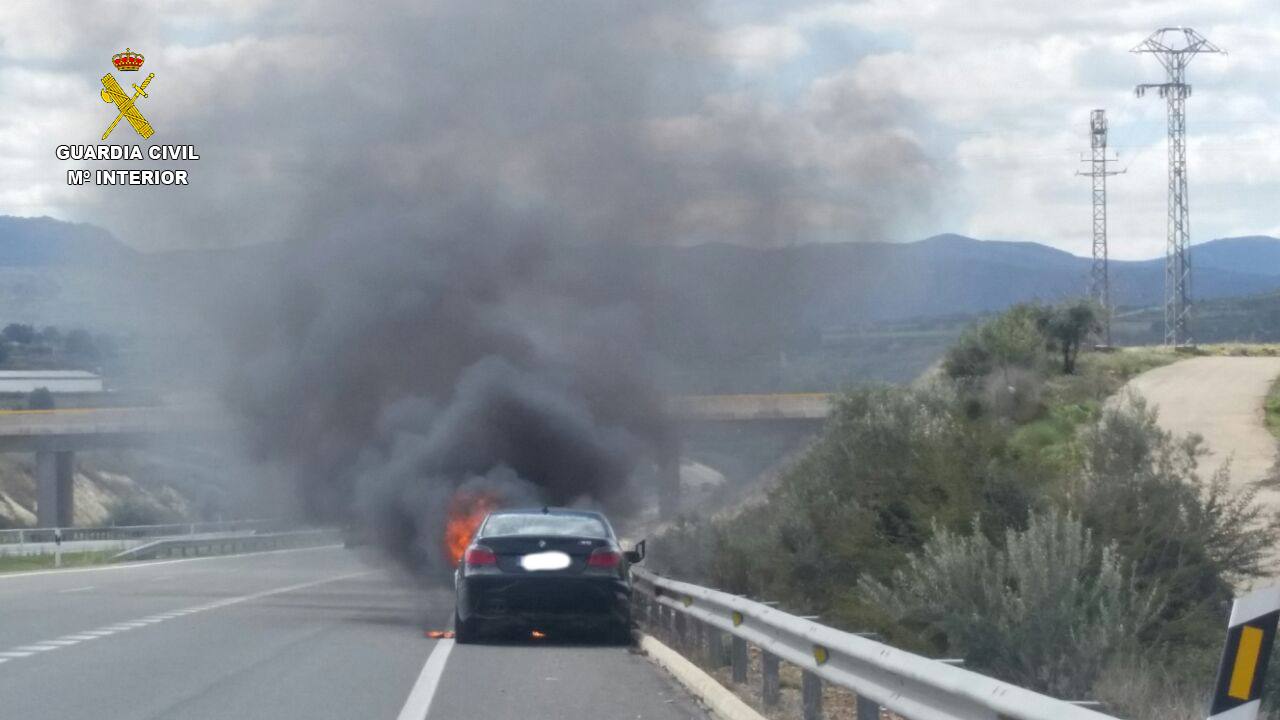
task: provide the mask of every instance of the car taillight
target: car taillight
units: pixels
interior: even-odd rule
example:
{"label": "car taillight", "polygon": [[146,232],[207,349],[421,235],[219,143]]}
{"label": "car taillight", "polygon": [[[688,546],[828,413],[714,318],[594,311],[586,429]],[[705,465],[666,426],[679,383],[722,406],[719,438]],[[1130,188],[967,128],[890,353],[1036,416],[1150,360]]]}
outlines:
{"label": "car taillight", "polygon": [[496,565],[496,556],[494,552],[488,548],[481,546],[472,546],[465,551],[464,560],[465,565],[471,567],[491,565]]}
{"label": "car taillight", "polygon": [[592,552],[587,561],[588,567],[602,569],[609,569],[617,567],[620,564],[622,557],[619,552],[606,548],[598,548]]}

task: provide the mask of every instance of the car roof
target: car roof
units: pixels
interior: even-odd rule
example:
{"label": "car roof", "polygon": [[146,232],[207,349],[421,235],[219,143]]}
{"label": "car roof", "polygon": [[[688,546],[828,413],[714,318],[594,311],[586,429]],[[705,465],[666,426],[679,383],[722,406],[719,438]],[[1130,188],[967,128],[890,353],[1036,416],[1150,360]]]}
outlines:
{"label": "car roof", "polygon": [[601,512],[555,507],[531,507],[529,508],[511,508],[494,511],[490,513],[491,516],[512,514],[520,514],[568,516],[573,516],[588,517],[600,519],[605,519],[605,517]]}
{"label": "car roof", "polygon": [[582,517],[595,519],[601,522],[606,529],[609,537],[616,538],[616,532],[606,516],[601,512],[555,507],[533,507],[531,508],[509,508],[490,512],[485,518],[482,527],[487,526],[490,519],[496,516],[511,515],[543,515],[563,517]]}

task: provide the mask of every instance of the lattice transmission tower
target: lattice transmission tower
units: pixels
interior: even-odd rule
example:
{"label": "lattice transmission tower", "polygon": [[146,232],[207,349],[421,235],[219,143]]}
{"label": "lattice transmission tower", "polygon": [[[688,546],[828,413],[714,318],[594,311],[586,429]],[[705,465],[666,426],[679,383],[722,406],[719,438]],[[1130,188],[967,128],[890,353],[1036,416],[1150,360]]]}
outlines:
{"label": "lattice transmission tower", "polygon": [[1192,345],[1191,318],[1192,303],[1189,217],[1187,191],[1185,120],[1185,100],[1191,93],[1191,86],[1185,82],[1186,67],[1196,54],[1224,52],[1191,28],[1160,28],[1135,48],[1131,52],[1153,54],[1167,71],[1168,81],[1164,83],[1141,84],[1136,87],[1136,93],[1140,98],[1148,89],[1158,89],[1159,95],[1167,100],[1168,130],[1168,193],[1167,244],[1165,276],[1165,345]]}
{"label": "lattice transmission tower", "polygon": [[1116,160],[1107,155],[1107,125],[1105,110],[1097,108],[1091,112],[1090,129],[1092,155],[1083,161],[1091,163],[1091,171],[1076,173],[1092,178],[1092,213],[1093,245],[1089,294],[1104,310],[1104,341],[1106,346],[1111,347],[1111,320],[1112,310],[1109,281],[1107,222],[1107,177],[1125,172],[1124,170],[1108,170],[1108,164]]}

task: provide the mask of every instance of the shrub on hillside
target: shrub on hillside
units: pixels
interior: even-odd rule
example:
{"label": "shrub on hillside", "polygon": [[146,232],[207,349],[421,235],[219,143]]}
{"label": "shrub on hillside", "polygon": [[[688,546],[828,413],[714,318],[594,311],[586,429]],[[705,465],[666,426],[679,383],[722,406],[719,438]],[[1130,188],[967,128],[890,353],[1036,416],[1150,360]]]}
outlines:
{"label": "shrub on hillside", "polygon": [[37,387],[28,394],[26,402],[28,409],[35,410],[50,410],[55,408],[55,399],[51,391],[46,387]]}
{"label": "shrub on hillside", "polygon": [[136,496],[129,496],[116,501],[111,507],[106,522],[110,526],[131,526],[165,524],[179,522],[183,519],[173,511],[144,498]]}
{"label": "shrub on hillside", "polygon": [[1255,501],[1256,490],[1231,490],[1225,465],[1202,480],[1198,465],[1206,452],[1198,435],[1178,440],[1158,427],[1156,414],[1141,398],[1131,397],[1118,406],[1105,409],[1100,420],[1085,432],[1081,441],[1083,467],[1072,500],[1085,521],[1101,540],[1116,544],[1136,582],[1144,588],[1164,587],[1168,592],[1158,632],[1151,639],[1171,644],[1211,641],[1220,634],[1219,616],[1231,599],[1234,585],[1265,575],[1263,561],[1277,540],[1278,519]]}
{"label": "shrub on hillside", "polygon": [[720,524],[712,575],[726,589],[786,601],[813,612],[857,612],[855,584],[863,574],[885,578],[931,537],[934,522],[946,528],[966,528],[976,514],[983,518],[983,530],[997,537],[1008,526],[1023,526],[1036,486],[1025,478],[1016,478],[996,460],[1003,454],[1004,431],[988,423],[968,421],[957,397],[943,388],[887,388],[859,389],[845,394],[838,402],[821,438],[785,473],[764,503]]}
{"label": "shrub on hillside", "polygon": [[942,652],[962,655],[969,666],[1025,687],[1068,698],[1087,697],[1107,662],[1132,645],[1138,631],[1152,618],[1153,597],[1137,593],[1125,577],[1115,546],[1095,543],[1089,530],[1077,519],[1056,511],[1034,516],[1025,530],[1008,530],[999,546],[990,542],[979,532],[963,535],[940,527],[930,541],[887,584],[865,577],[859,587],[880,608]]}
{"label": "shrub on hillside", "polygon": [[976,327],[966,330],[945,356],[943,366],[948,377],[961,382],[978,381],[996,372],[1007,385],[1012,371],[1018,369],[1029,370],[1039,368],[1045,357],[1046,337],[1042,330],[1047,310],[1037,305],[1022,303]]}

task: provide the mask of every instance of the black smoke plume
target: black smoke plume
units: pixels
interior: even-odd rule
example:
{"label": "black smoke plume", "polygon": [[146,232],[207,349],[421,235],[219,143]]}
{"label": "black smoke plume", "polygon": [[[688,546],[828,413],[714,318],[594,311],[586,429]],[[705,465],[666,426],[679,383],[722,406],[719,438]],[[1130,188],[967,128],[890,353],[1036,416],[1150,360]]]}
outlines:
{"label": "black smoke plume", "polygon": [[[252,128],[277,143],[244,160],[246,183],[262,172],[278,180],[256,203],[257,215],[206,208],[194,216],[252,242],[263,232],[286,233],[292,240],[238,279],[222,319],[231,362],[226,399],[241,419],[256,458],[286,471],[309,517],[330,521],[363,520],[398,558],[424,573],[442,567],[441,519],[450,497],[461,486],[494,489],[509,503],[595,504],[625,515],[645,492],[633,483],[670,442],[654,383],[656,336],[699,336],[668,311],[658,320],[654,245],[726,240],[773,247],[797,240],[811,223],[844,217],[861,231],[880,226],[881,209],[922,194],[913,178],[928,172],[917,147],[903,134],[877,126],[840,152],[830,152],[851,121],[832,122],[856,90],[831,90],[791,120],[715,92],[730,85],[712,47],[714,31],[699,0],[496,2],[439,0],[368,5],[335,2],[279,30],[281,41],[247,70],[246,93],[275,88],[275,115]],[[207,157],[240,157],[240,142],[213,125],[191,132],[207,139]],[[898,101],[878,95],[860,112],[869,127],[884,123]],[[836,186],[865,160],[876,176]],[[239,96],[227,99],[227,115],[244,118]],[[288,46],[309,52],[304,76]]]}

